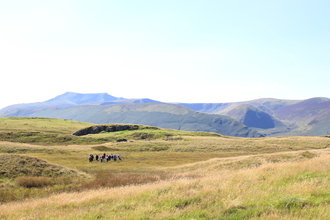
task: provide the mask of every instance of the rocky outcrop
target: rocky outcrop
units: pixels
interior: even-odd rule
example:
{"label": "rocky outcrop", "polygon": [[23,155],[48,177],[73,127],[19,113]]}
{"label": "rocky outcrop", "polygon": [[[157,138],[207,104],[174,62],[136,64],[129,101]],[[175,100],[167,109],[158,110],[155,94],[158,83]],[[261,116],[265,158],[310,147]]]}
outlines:
{"label": "rocky outcrop", "polygon": [[111,132],[127,130],[138,130],[140,126],[136,125],[96,125],[94,126],[93,126],[79,130],[76,132],[72,134],[76,136],[81,136],[91,134],[97,134],[101,132]]}
{"label": "rocky outcrop", "polygon": [[115,140],[118,142],[127,142],[127,139],[117,139],[119,140]]}

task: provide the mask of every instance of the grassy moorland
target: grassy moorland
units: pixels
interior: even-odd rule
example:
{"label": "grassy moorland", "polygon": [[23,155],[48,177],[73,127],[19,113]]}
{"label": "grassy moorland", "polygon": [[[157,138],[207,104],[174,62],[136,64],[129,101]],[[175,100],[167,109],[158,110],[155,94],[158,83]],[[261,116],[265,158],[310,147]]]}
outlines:
{"label": "grassy moorland", "polygon": [[[162,129],[147,129],[143,125],[139,130],[115,132],[73,137],[72,133],[91,124],[46,118],[0,118],[0,131],[2,135],[0,140],[0,219],[179,219],[329,219],[330,197],[329,189],[330,181],[330,139],[325,137],[271,137],[254,139],[227,137],[211,133],[188,132]],[[88,156],[90,154],[120,154],[123,161],[96,162],[88,163]],[[19,134],[23,132],[34,133],[23,138]],[[73,138],[64,141],[61,135]],[[116,142],[124,137],[128,142]]]}

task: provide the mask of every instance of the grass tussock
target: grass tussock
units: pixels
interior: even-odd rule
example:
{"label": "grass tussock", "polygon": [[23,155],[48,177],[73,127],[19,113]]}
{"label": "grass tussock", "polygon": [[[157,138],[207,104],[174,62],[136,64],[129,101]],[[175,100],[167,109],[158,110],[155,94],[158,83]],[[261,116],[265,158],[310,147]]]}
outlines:
{"label": "grass tussock", "polygon": [[19,186],[26,187],[26,188],[39,187],[43,187],[52,185],[52,179],[48,177],[37,177],[29,176],[25,176],[23,177],[18,177],[16,180]]}

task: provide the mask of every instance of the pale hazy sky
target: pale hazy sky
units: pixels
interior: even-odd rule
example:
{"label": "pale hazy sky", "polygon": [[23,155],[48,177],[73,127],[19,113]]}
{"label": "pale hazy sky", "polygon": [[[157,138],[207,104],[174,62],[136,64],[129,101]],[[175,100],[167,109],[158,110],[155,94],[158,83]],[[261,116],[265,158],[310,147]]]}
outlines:
{"label": "pale hazy sky", "polygon": [[211,102],[218,103],[250,100],[260,98],[305,99],[313,97],[330,97],[330,1],[314,0],[278,0],[274,1],[256,0],[139,0],[55,0],[51,1],[43,0],[0,0],[0,53],[1,93],[0,108],[13,104],[44,101],[68,91],[82,93],[96,93],[105,92],[114,96],[128,98],[149,98],[165,102]]}

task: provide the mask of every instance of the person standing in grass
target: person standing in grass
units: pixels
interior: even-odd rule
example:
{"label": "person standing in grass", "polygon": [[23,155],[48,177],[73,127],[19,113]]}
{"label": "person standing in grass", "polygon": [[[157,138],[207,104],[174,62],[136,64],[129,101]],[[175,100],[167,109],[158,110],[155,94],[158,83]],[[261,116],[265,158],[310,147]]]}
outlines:
{"label": "person standing in grass", "polygon": [[90,154],[89,157],[89,162],[93,162],[94,157],[93,154]]}

